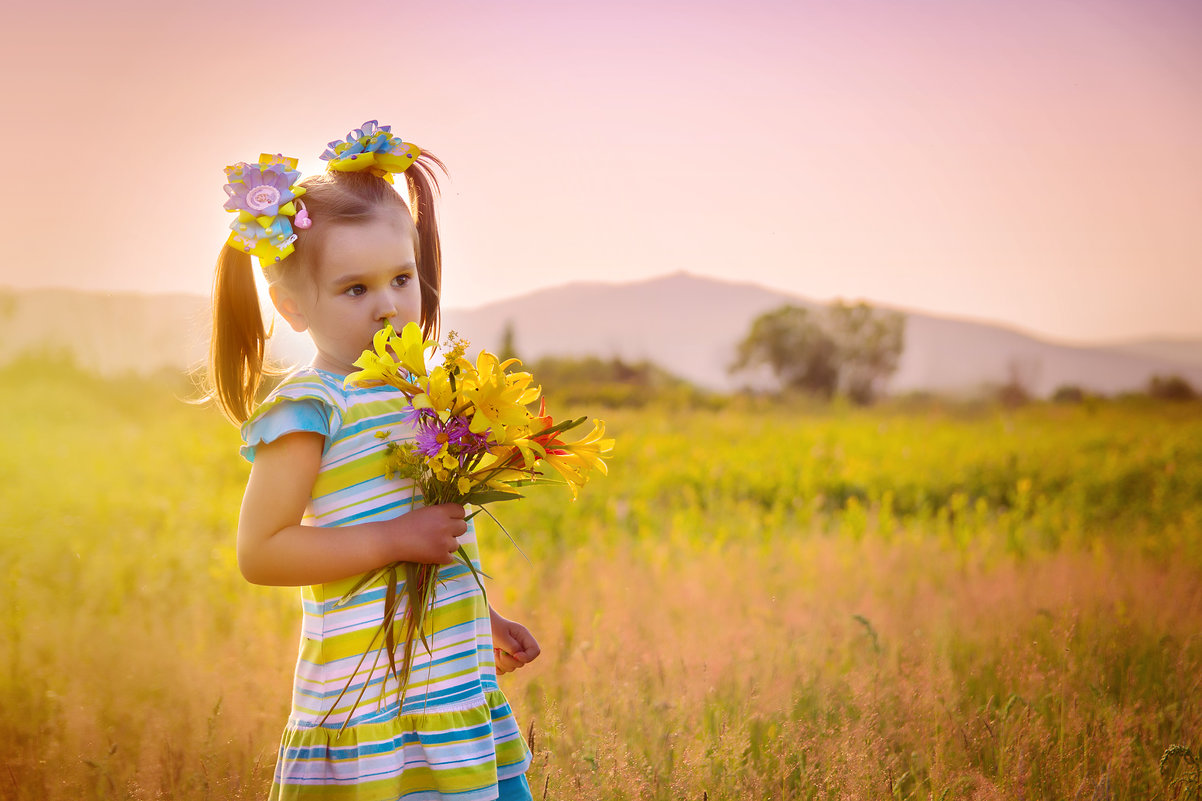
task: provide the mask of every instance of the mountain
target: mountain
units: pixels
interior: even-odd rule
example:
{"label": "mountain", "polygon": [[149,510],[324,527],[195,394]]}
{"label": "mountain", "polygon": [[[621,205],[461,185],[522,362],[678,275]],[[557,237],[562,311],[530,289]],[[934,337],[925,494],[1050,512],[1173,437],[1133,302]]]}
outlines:
{"label": "mountain", "polygon": [[506,326],[513,325],[516,350],[525,361],[548,355],[578,355],[619,356],[628,360],[650,360],[701,386],[725,388],[733,385],[724,372],[734,357],[735,346],[758,314],[789,302],[812,307],[812,302],[749,284],[725,283],[679,273],[636,283],[619,284],[573,283],[469,310],[447,310],[443,316],[442,331],[454,330],[472,341],[474,347],[498,348]]}
{"label": "mountain", "polygon": [[[571,283],[470,309],[444,309],[442,331],[456,330],[477,348],[498,349],[507,326],[512,326],[517,352],[527,361],[547,355],[593,355],[651,360],[699,385],[726,391],[748,379],[725,374],[736,347],[756,315],[788,303],[816,309],[815,301],[746,283],[728,282],[678,273],[625,284]],[[1202,389],[1202,340],[1148,339],[1088,346],[1052,343],[1001,325],[894,309],[906,313],[905,349],[887,391],[966,391],[985,383],[1002,383],[1015,370],[1036,395],[1046,396],[1065,383],[1108,394],[1145,387],[1152,374],[1177,374]],[[0,364],[27,352],[70,351],[78,361],[106,374],[182,367],[202,362],[206,351],[208,300],[190,295],[150,296],[58,290],[0,291]],[[280,325],[270,350],[280,360],[300,362],[312,355],[308,339]]]}
{"label": "mountain", "polygon": [[[820,303],[746,283],[725,282],[678,273],[641,282],[614,285],[583,283],[569,284],[469,310],[447,310],[442,330],[455,329],[479,347],[497,348],[507,324],[513,325],[516,349],[526,360],[553,354],[619,355],[628,359],[647,358],[702,386],[729,391],[746,379],[728,376],[725,370],[756,315],[788,303],[815,309]],[[1099,346],[1071,346],[1048,342],[1000,325],[935,316],[877,304],[906,314],[905,345],[898,369],[886,386],[889,392],[928,390],[945,392],[970,390],[984,383],[1003,383],[1015,369],[1035,395],[1048,396],[1060,385],[1073,384],[1107,394],[1145,387],[1151,375],[1177,373],[1202,389],[1202,341],[1147,341]]]}
{"label": "mountain", "polygon": [[[1083,346],[1051,343],[1002,326],[923,315],[909,314],[906,327],[906,349],[888,386],[892,392],[926,388],[954,391],[987,383],[1002,383],[1015,371],[1034,395],[1047,397],[1062,385],[1073,385],[1106,394],[1145,388],[1152,375],[1178,374],[1195,386],[1202,389],[1202,361],[1165,354],[1158,350],[1148,352],[1130,351],[1121,346]],[[1191,344],[1194,353],[1202,351],[1202,339]]]}
{"label": "mountain", "polygon": [[1125,353],[1202,366],[1202,342],[1197,340],[1181,339],[1149,339],[1125,343],[1117,343],[1110,347]]}

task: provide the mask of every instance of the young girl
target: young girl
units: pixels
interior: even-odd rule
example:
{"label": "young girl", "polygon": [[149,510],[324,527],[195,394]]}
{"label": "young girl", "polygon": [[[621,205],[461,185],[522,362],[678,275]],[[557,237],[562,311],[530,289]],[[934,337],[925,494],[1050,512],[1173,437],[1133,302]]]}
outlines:
{"label": "young girl", "polygon": [[[290,715],[280,746],[271,799],[328,798],[380,801],[400,799],[531,799],[525,775],[531,756],[495,676],[524,665],[540,653],[528,630],[491,610],[470,570],[452,558],[461,544],[479,568],[475,535],[459,504],[425,507],[411,501],[410,483],[385,476],[385,443],[413,438],[403,413],[404,397],[393,388],[344,388],[343,380],[382,325],[418,321],[429,338],[437,334],[441,277],[440,248],[432,198],[438,187],[431,169],[443,163],[372,122],[326,149],[327,173],[296,182],[295,160],[273,155],[227,168],[227,209],[239,213],[217,263],[211,366],[213,396],[228,416],[242,425],[243,455],[253,463],[239,518],[236,553],[244,578],[258,584],[303,586],[303,626]],[[370,642],[383,623],[387,590],[383,579],[340,604],[362,574],[399,560],[442,565],[425,641],[414,648],[408,687],[399,688],[382,641]],[[308,332],[317,348],[312,364],[289,374],[257,407],[253,404],[263,373],[265,335],[252,272],[251,255],[259,258],[275,308],[293,329]],[[394,188],[391,176],[400,171],[408,183],[409,207]]]}

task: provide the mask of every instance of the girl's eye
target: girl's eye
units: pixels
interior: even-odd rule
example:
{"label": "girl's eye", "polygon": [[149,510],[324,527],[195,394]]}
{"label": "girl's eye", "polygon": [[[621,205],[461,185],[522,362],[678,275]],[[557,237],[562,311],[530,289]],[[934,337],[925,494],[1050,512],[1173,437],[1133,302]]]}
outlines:
{"label": "girl's eye", "polygon": [[393,285],[399,287],[404,287],[412,280],[410,274],[402,274],[397,276],[393,280]]}
{"label": "girl's eye", "polygon": [[345,294],[353,296],[358,296],[364,294],[366,291],[366,287],[361,284],[356,284],[345,290]]}

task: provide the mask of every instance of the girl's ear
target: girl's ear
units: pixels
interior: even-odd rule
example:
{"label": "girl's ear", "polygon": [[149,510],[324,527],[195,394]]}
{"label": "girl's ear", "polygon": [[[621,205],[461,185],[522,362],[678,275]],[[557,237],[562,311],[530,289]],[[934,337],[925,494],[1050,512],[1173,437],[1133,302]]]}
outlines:
{"label": "girl's ear", "polygon": [[279,284],[269,285],[269,294],[274,306],[279,313],[288,323],[295,332],[303,332],[307,330],[308,324],[307,319],[295,297]]}

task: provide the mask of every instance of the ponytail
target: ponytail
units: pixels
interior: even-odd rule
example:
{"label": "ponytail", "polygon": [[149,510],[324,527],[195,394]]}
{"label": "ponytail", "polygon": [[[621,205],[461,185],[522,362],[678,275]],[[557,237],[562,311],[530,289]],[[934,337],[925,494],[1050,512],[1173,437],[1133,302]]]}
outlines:
{"label": "ponytail", "polygon": [[266,337],[249,255],[224,245],[217,262],[213,293],[213,314],[208,383],[209,393],[227,417],[237,424],[243,423],[251,414],[256,394],[263,376]]}
{"label": "ponytail", "polygon": [[433,169],[436,165],[446,175],[446,167],[435,155],[424,152],[403,172],[408,186],[410,211],[418,233],[418,251],[417,258],[421,288],[422,328],[425,339],[435,339],[439,335],[441,283],[441,252],[437,219],[435,212],[435,201],[440,191]]}

